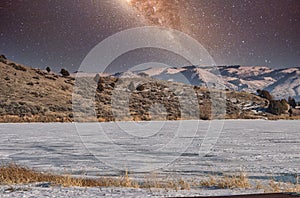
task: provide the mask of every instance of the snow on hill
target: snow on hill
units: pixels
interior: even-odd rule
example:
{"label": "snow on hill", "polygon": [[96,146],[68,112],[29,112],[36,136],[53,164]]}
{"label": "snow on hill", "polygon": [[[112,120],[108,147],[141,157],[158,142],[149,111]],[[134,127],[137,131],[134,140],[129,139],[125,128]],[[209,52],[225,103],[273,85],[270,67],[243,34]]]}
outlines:
{"label": "snow on hill", "polygon": [[276,98],[287,98],[290,96],[294,97],[296,100],[300,100],[300,68],[273,69],[263,66],[245,66],[236,65],[232,66],[201,67],[193,66],[189,66],[178,68],[173,67],[171,68],[150,68],[143,70],[133,71],[131,75],[123,74],[127,77],[136,76],[135,74],[147,75],[147,76],[158,79],[183,83],[187,84],[217,88],[225,88],[238,91],[244,91],[252,93],[256,93],[256,89],[265,89],[271,92],[272,95]]}
{"label": "snow on hill", "polygon": [[[278,98],[282,98],[286,96],[291,96],[295,97],[295,99],[299,101],[300,97],[300,73],[299,68],[298,70],[291,73],[287,73],[286,76],[285,76],[274,83],[265,88],[267,90],[271,92],[274,96]],[[285,71],[286,70],[282,71],[285,72]]]}

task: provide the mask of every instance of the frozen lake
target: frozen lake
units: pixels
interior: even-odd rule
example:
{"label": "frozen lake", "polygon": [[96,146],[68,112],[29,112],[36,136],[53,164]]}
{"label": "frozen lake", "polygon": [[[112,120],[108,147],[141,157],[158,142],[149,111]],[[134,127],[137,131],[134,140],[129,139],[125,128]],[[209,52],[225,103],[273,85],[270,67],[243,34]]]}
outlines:
{"label": "frozen lake", "polygon": [[60,173],[71,172],[75,175],[81,175],[85,173],[92,176],[103,175],[120,175],[121,170],[128,170],[137,177],[141,177],[148,172],[155,172],[164,175],[178,175],[186,177],[193,177],[211,174],[246,171],[250,177],[261,179],[274,176],[300,174],[300,121],[275,121],[253,120],[228,120],[226,121],[180,121],[168,122],[112,123],[92,123],[78,124],[72,123],[0,124],[0,161],[5,162],[13,162],[33,168]]}

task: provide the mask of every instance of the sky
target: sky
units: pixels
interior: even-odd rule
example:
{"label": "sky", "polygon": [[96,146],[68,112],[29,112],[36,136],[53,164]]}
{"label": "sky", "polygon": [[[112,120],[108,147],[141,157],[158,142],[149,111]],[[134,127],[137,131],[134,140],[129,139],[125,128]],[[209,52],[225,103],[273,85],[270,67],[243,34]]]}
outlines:
{"label": "sky", "polygon": [[[300,0],[294,0],[63,0],[1,0],[0,9],[1,25],[0,40],[0,53],[5,55],[9,59],[22,64],[34,67],[43,68],[49,67],[54,71],[58,71],[63,67],[72,72],[77,71],[81,63],[89,52],[99,43],[110,36],[121,31],[136,27],[151,26],[156,26],[175,29],[183,32],[195,39],[208,51],[218,65],[251,65],[268,66],[274,68],[300,67]],[[155,52],[144,51],[144,57],[135,53],[122,56],[119,60],[113,61],[118,64],[115,71],[124,70],[124,65],[155,59]],[[172,55],[167,53],[164,57],[173,60],[169,61],[176,66],[181,66]],[[138,61],[132,61],[132,59],[142,59]],[[156,53],[158,57],[162,53]]]}

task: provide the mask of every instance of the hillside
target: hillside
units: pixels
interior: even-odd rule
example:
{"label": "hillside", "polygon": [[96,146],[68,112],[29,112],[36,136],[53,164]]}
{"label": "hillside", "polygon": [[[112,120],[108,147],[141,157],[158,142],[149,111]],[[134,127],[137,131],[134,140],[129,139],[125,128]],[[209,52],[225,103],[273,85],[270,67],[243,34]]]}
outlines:
{"label": "hillside", "polygon": [[29,121],[33,120],[38,121],[71,121],[72,115],[71,116],[72,108],[72,86],[74,82],[74,79],[69,77],[65,78],[53,73],[49,73],[45,71],[24,66],[2,58],[0,61],[0,71],[1,75],[0,82],[0,91],[1,95],[0,102],[0,115],[2,121],[18,121],[20,120]]}
{"label": "hillside", "polygon": [[277,99],[287,98],[290,96],[299,101],[300,99],[300,68],[276,69],[260,66],[241,66],[237,65],[235,66],[228,66],[206,67],[189,66],[180,68],[161,68],[155,69],[151,68],[132,72],[135,73],[143,73],[149,76],[157,79],[168,80],[186,83],[198,86],[207,86],[207,83],[214,82],[216,87],[223,86],[231,90],[240,91],[244,91],[255,94],[257,89],[264,89],[268,91]]}
{"label": "hillside", "polygon": [[[74,115],[73,110],[78,115],[86,115],[85,112],[90,111],[96,112],[96,120],[85,117],[75,121],[87,121],[148,120],[168,120],[191,119],[245,118],[260,118],[271,115],[262,111],[268,106],[268,101],[250,93],[231,91],[219,91],[216,89],[187,85],[181,83],[159,80],[148,77],[136,78],[139,75],[127,77],[98,76],[96,87],[94,87],[93,94],[95,104],[86,106],[75,99],[74,110],[72,104],[75,98],[71,95],[81,98],[87,97],[84,90],[79,90],[79,92],[73,93],[73,85],[83,80],[86,82],[95,82],[96,78],[83,76],[76,79],[73,77],[66,77],[39,69],[32,68],[18,64],[4,58],[0,58],[0,71],[1,75],[0,82],[0,92],[1,96],[0,101],[0,121],[3,122],[51,122],[61,121],[65,122],[74,121]],[[89,84],[84,85],[88,88]],[[173,70],[173,74],[177,72]],[[201,74],[200,69],[198,74]]]}

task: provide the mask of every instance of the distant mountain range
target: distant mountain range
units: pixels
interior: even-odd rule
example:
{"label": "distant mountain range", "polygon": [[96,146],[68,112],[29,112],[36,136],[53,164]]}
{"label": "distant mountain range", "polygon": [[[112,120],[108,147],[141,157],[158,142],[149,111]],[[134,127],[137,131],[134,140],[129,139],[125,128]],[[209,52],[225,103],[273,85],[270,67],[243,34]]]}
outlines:
{"label": "distant mountain range", "polygon": [[201,67],[197,66],[189,66],[178,68],[150,68],[142,70],[119,73],[112,75],[118,77],[135,77],[143,75],[157,79],[177,82],[199,86],[228,89],[238,91],[242,91],[254,93],[259,89],[264,89],[268,91],[277,99],[288,98],[289,96],[294,97],[298,102],[300,99],[300,68],[298,67],[282,69],[273,69],[262,66],[245,66],[236,65],[232,66]]}

